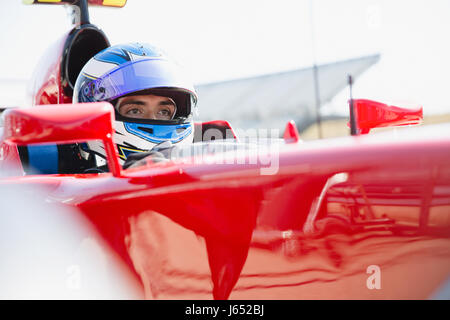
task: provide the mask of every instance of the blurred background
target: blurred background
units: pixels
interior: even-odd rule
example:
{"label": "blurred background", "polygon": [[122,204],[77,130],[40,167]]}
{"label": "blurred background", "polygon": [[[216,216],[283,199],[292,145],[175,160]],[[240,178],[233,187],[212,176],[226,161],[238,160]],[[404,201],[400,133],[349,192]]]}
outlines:
{"label": "blurred background", "polygon": [[[235,128],[277,128],[283,131],[286,120],[295,119],[304,140],[344,135],[350,133],[347,127],[349,90],[347,84],[347,75],[351,74],[355,79],[352,97],[370,99],[397,105],[423,105],[426,124],[450,120],[450,103],[448,99],[450,64],[450,45],[447,39],[450,31],[450,0],[403,0],[393,1],[371,0],[245,0],[188,0],[143,1],[129,0],[123,9],[90,7],[90,21],[104,31],[112,44],[134,41],[148,42],[162,47],[189,71],[199,92],[199,120],[225,119]],[[47,47],[71,28],[65,6],[23,5],[21,0],[7,0],[0,3],[0,108],[26,105],[26,85],[38,61]],[[321,121],[320,131],[317,125],[318,115]]]}

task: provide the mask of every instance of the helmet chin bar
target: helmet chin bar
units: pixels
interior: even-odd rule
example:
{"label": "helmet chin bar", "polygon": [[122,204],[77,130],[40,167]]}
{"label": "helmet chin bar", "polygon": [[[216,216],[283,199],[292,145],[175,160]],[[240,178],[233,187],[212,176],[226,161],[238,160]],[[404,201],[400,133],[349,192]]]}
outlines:
{"label": "helmet chin bar", "polygon": [[[116,120],[114,126],[115,132],[113,136],[113,140],[116,145],[119,157],[119,163],[122,165],[130,153],[147,152],[157,145],[163,142],[168,141],[175,145],[185,145],[193,143],[194,131],[194,124],[191,116],[186,121],[153,120],[151,124],[147,122],[135,121],[131,122]],[[85,144],[87,144],[87,148],[83,148],[85,159],[90,154],[94,156],[97,166],[104,165],[105,151],[100,141],[90,141]]]}

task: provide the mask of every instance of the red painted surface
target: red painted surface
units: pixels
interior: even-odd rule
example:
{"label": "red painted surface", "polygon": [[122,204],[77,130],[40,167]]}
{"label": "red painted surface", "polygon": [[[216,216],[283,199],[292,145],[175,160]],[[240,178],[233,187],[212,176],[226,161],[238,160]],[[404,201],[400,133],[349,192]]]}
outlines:
{"label": "red painted surface", "polygon": [[20,160],[19,155],[17,148],[15,144],[6,143],[1,137],[0,140],[0,171],[2,174],[2,176],[8,175],[9,176],[20,176],[23,172],[23,168]]}
{"label": "red painted surface", "polygon": [[218,130],[223,133],[221,138],[223,139],[227,137],[227,136],[231,136],[235,139],[238,139],[237,138],[236,134],[231,126],[228,121],[220,120],[214,120],[210,121],[200,122],[195,122],[195,130],[199,130],[203,135],[205,138],[205,131],[206,131],[210,128],[220,129]]}
{"label": "red painted surface", "polygon": [[[93,223],[100,233],[127,264],[141,282],[147,298],[166,299],[325,299],[347,299],[428,298],[450,274],[450,130],[448,126],[413,128],[395,139],[387,135],[362,136],[280,146],[278,159],[279,171],[272,175],[262,175],[263,162],[234,164],[211,164],[205,159],[196,163],[170,162],[153,164],[123,171],[123,177],[114,177],[110,174],[88,175],[32,176],[2,180],[1,183],[20,183],[40,185],[47,188],[49,199],[79,208]],[[366,287],[367,267],[377,265],[381,270],[381,290],[371,290]]]}
{"label": "red painted surface", "polygon": [[61,62],[64,54],[63,50],[68,34],[67,32],[59,39],[44,53],[35,70],[29,84],[29,98],[32,105],[51,104],[71,103],[72,99],[64,94],[63,85],[61,82]]}
{"label": "red painted surface", "polygon": [[4,130],[5,140],[22,145],[37,143],[59,143],[64,142],[71,143],[97,139],[101,140],[105,139],[107,135],[114,133],[112,126],[114,112],[112,106],[107,102],[101,102],[99,103],[39,106],[32,108],[16,108],[5,111],[4,116]]}
{"label": "red painted surface", "polygon": [[32,108],[16,108],[5,111],[4,118],[4,141],[10,145],[16,144],[19,145],[53,143],[70,143],[85,142],[89,140],[103,140],[110,169],[114,176],[120,176],[121,167],[118,161],[117,150],[112,138],[114,133],[113,125],[114,119],[114,110],[110,103],[106,102],[93,103],[39,106]]}
{"label": "red painted surface", "polygon": [[296,143],[300,141],[300,136],[298,132],[297,128],[294,121],[292,120],[286,124],[286,127],[283,135],[283,139],[284,139],[286,143]]}
{"label": "red painted surface", "polygon": [[353,104],[356,111],[356,119],[358,128],[362,134],[367,134],[371,129],[379,127],[398,126],[421,124],[423,120],[423,109],[420,105],[414,108],[403,108],[389,105],[371,100],[363,99],[354,99]]}

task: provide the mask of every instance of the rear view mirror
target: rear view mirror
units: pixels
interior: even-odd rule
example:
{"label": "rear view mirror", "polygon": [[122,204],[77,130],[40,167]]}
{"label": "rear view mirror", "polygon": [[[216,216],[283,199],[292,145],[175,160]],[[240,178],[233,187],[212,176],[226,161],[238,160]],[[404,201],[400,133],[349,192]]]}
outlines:
{"label": "rear view mirror", "polygon": [[423,109],[420,105],[414,108],[404,108],[393,106],[370,100],[364,99],[353,99],[353,106],[355,111],[358,133],[363,134],[367,134],[373,128],[410,125],[421,124],[423,121]]}
{"label": "rear view mirror", "polygon": [[18,145],[41,144],[55,143],[59,144],[84,142],[90,140],[102,140],[104,144],[107,156],[108,164],[110,170],[114,176],[120,176],[121,169],[118,158],[115,145],[113,141],[113,132],[114,111],[111,104],[107,102],[100,102],[96,103],[88,103],[70,104],[35,106],[31,108],[19,108],[9,109],[4,112],[4,138],[5,142],[13,143]]}

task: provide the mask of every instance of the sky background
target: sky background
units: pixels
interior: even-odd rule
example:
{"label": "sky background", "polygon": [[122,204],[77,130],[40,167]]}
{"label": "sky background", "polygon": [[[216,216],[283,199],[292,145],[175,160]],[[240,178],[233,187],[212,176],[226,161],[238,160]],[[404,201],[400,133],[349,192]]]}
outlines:
{"label": "sky background", "polygon": [[[366,98],[386,102],[423,104],[425,114],[450,112],[449,92],[450,50],[450,0],[397,0],[393,1],[369,0],[222,0],[129,0],[125,8],[90,8],[90,21],[103,29],[112,44],[135,41],[152,43],[162,47],[188,69],[197,84],[277,72],[311,66],[315,61],[320,64],[377,53],[381,54],[380,62],[370,69],[357,80],[353,90],[355,98]],[[16,79],[23,80],[29,78],[38,60],[48,46],[71,27],[64,7],[47,5],[25,6],[18,0],[1,0],[0,5],[0,91],[2,81]],[[325,113],[331,110],[343,112],[347,111],[348,90],[343,90],[324,109]]]}

